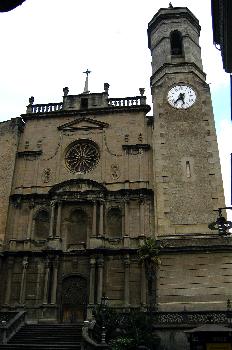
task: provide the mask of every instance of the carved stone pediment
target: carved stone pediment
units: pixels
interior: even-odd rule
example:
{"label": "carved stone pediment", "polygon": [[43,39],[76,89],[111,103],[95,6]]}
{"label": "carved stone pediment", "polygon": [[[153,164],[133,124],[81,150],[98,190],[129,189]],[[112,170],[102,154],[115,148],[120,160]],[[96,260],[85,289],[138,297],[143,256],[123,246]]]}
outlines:
{"label": "carved stone pediment", "polygon": [[146,151],[150,150],[151,146],[148,144],[125,144],[121,147],[125,150],[126,154],[136,155],[139,154],[143,154],[145,150]]}
{"label": "carved stone pediment", "polygon": [[101,130],[109,126],[109,124],[90,118],[86,117],[82,117],[69,122],[64,124],[58,127],[58,130],[60,130],[64,132],[67,131],[71,132],[78,131],[85,131],[93,129],[97,129]]}
{"label": "carved stone pediment", "polygon": [[65,181],[52,187],[50,191],[48,192],[58,194],[66,192],[77,192],[96,191],[105,191],[106,189],[104,186],[95,181],[90,180],[86,179],[72,179],[74,180]]}

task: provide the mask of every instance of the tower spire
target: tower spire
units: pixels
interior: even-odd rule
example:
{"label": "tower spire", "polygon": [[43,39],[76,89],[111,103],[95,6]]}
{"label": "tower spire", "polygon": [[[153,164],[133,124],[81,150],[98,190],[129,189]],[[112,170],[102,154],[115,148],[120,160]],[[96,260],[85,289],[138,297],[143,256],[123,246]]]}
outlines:
{"label": "tower spire", "polygon": [[84,89],[84,93],[89,93],[90,92],[88,88],[88,75],[92,72],[87,69],[85,72],[82,73],[86,74],[86,77]]}

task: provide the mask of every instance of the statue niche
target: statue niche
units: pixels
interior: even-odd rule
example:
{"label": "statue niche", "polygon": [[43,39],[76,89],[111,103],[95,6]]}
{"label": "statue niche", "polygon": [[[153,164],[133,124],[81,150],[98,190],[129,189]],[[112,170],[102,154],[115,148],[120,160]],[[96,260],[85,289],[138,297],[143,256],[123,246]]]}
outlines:
{"label": "statue niche", "polygon": [[84,210],[80,209],[75,209],[75,210],[71,212],[69,220],[68,233],[67,241],[68,245],[85,244],[87,239],[88,225],[88,216]]}
{"label": "statue niche", "polygon": [[48,238],[49,232],[49,214],[47,210],[43,209],[41,210],[39,210],[36,215],[34,221],[34,238],[38,240],[44,240]]}
{"label": "statue niche", "polygon": [[108,210],[107,215],[107,231],[109,238],[118,238],[122,237],[122,216],[121,209],[117,207],[116,207]]}

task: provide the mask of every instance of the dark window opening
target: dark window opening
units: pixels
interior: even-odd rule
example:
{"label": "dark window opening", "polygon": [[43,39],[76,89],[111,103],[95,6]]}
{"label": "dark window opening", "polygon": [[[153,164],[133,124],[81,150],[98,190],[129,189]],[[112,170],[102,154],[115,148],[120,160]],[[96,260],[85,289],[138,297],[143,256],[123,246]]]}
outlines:
{"label": "dark window opening", "polygon": [[81,109],[87,109],[88,107],[88,98],[81,98]]}
{"label": "dark window opening", "polygon": [[171,48],[171,55],[183,55],[182,44],[182,35],[179,31],[175,30],[176,31],[171,32],[170,36]]}

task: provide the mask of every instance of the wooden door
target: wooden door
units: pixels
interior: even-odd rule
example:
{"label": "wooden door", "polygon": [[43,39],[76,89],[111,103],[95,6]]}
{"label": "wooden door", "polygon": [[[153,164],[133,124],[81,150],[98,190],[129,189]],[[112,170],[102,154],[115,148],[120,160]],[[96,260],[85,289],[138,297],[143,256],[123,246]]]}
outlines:
{"label": "wooden door", "polygon": [[62,322],[67,323],[74,323],[79,322],[84,320],[86,316],[87,296],[87,284],[85,279],[79,276],[69,276],[64,279],[62,285],[61,308],[61,316]]}

